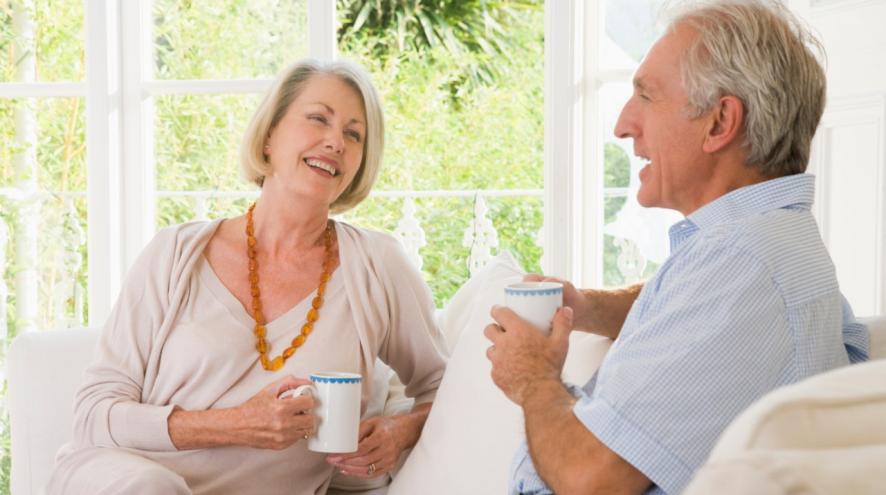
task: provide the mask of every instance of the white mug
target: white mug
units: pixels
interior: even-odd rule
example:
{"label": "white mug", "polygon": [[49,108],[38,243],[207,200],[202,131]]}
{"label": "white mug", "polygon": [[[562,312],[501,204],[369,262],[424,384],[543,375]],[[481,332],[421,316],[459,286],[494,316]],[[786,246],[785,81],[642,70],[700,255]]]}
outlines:
{"label": "white mug", "polygon": [[281,396],[287,395],[298,396],[307,392],[312,394],[315,402],[314,413],[320,420],[313,435],[309,438],[308,447],[310,451],[328,453],[349,453],[357,451],[359,430],[362,386],[362,378],[360,374],[340,372],[325,372],[323,373],[312,373],[310,377],[312,384],[299,386],[291,391],[284,392]]}
{"label": "white mug", "polygon": [[520,282],[507,285],[505,289],[505,305],[519,316],[546,334],[550,333],[555,312],[563,305],[563,284],[555,282]]}

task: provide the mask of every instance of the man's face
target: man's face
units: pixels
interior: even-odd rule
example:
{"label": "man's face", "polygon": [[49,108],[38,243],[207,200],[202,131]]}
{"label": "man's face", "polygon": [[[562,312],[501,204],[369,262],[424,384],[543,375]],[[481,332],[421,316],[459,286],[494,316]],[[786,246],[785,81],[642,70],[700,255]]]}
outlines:
{"label": "man's face", "polygon": [[645,207],[663,207],[677,210],[687,215],[703,204],[704,187],[713,170],[709,158],[702,149],[709,120],[706,115],[690,119],[687,96],[680,77],[680,66],[683,54],[697,35],[692,29],[678,26],[660,39],[649,52],[634,76],[634,93],[625,105],[616,124],[615,133],[619,138],[631,137],[634,141],[634,154],[649,162],[639,173],[641,184],[638,194],[638,202]]}

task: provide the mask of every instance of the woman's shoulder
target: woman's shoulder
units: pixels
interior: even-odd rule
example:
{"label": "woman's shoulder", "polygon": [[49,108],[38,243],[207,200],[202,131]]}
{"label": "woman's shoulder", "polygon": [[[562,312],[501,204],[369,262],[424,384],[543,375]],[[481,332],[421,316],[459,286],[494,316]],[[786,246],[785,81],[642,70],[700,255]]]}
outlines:
{"label": "woman's shoulder", "polygon": [[221,220],[216,220],[204,221],[193,221],[160,228],[142,252],[142,258],[146,258],[153,263],[171,257],[176,258],[196,243],[202,243],[215,232]]}

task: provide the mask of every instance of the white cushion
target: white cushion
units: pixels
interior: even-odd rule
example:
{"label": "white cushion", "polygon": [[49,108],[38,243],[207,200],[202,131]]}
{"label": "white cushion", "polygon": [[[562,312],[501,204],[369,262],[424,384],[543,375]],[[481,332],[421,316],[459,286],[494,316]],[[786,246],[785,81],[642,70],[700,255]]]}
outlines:
{"label": "white cushion", "polygon": [[73,397],[83,378],[83,372],[91,360],[99,332],[94,329],[76,329],[40,332],[28,332],[19,335],[12,344],[8,355],[9,405],[12,444],[11,491],[16,494],[42,493],[54,466],[55,455],[61,445],[72,439]]}
{"label": "white cushion", "polygon": [[871,346],[870,359],[881,359],[886,358],[886,317],[880,317],[876,317],[860,318],[859,320],[865,324],[869,330],[871,338]]}
{"label": "white cushion", "polygon": [[708,461],[699,471],[685,493],[691,495],[710,493],[756,493],[771,494],[806,493],[886,493],[886,366],[886,360],[879,359],[870,362],[844,367],[777,390],[765,396],[745,411],[726,429],[713,450]]}
{"label": "white cushion", "polygon": [[[521,279],[523,272],[512,258],[506,255],[496,258],[462,287],[441,315],[442,330],[451,338],[457,339],[431,412],[418,443],[389,488],[389,495],[444,495],[468,493],[506,493],[509,468],[514,452],[524,438],[521,408],[510,402],[490,379],[491,366],[484,353],[490,344],[483,334],[484,327],[492,321],[489,312],[492,305],[504,303],[504,285]],[[596,369],[609,346],[608,339],[592,335],[574,332],[570,339],[570,350],[563,376],[578,383],[586,381]],[[459,314],[444,314],[456,310]],[[447,325],[462,325],[458,329]]]}

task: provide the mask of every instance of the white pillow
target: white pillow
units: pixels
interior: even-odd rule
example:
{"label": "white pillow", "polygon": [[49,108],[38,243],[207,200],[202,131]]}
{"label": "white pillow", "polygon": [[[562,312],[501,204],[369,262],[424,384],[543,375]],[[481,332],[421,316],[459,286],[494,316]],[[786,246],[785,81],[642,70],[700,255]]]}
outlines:
{"label": "white pillow", "polygon": [[[503,251],[494,258],[462,285],[437,315],[437,322],[446,340],[449,353],[451,355],[461,332],[466,326],[472,314],[474,308],[484,306],[490,308],[493,303],[501,303],[504,299],[497,296],[494,288],[501,288],[498,292],[502,292],[505,285],[522,280],[525,272],[509,251]],[[478,302],[476,298],[491,284],[495,287],[488,293],[493,299]]]}
{"label": "white pillow", "polygon": [[[523,439],[524,428],[521,409],[508,400],[490,378],[491,366],[485,355],[489,342],[483,335],[483,328],[492,321],[489,312],[492,304],[503,304],[504,286],[522,278],[523,271],[507,255],[494,260],[464,285],[445,309],[440,319],[442,330],[453,340],[454,347],[432,409],[419,441],[390,486],[388,495],[433,495],[506,493],[510,465],[515,451]],[[571,345],[563,375],[582,384],[597,368],[609,344],[609,339],[575,332],[570,339]]]}
{"label": "white pillow", "polygon": [[[886,493],[886,383],[886,360],[879,360],[844,367],[777,390],[765,396],[745,411],[726,429],[714,448],[707,463],[701,468],[687,489],[684,495],[699,495],[713,492],[733,494],[744,493],[788,494],[793,493]],[[757,487],[752,491],[741,491],[752,486]],[[750,472],[755,473],[753,479],[747,477]]]}

